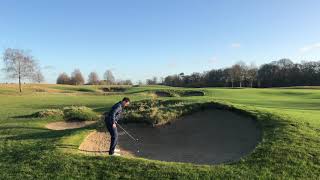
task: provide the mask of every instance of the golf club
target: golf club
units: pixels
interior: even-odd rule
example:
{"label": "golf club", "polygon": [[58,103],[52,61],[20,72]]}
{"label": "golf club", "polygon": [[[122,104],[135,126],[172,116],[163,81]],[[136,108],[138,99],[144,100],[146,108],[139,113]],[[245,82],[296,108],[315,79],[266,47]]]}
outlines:
{"label": "golf club", "polygon": [[135,141],[139,141],[139,140],[135,138],[128,132],[120,125],[117,123],[117,124],[129,137]]}
{"label": "golf club", "polygon": [[[117,124],[127,135],[137,143],[139,140],[135,138],[128,132],[120,125],[117,123]],[[137,150],[137,153],[140,153],[139,147]]]}

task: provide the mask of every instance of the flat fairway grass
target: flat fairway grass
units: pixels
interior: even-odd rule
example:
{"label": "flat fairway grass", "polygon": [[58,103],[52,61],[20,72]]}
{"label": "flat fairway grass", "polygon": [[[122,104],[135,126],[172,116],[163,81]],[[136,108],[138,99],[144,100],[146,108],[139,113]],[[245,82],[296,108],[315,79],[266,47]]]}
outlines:
{"label": "flat fairway grass", "polygon": [[[203,102],[214,101],[234,106],[238,109],[244,110],[256,118],[263,133],[261,142],[252,153],[237,162],[212,166],[177,163],[163,162],[138,158],[114,157],[86,155],[78,151],[78,147],[86,136],[97,127],[91,126],[84,128],[59,131],[53,131],[45,128],[46,123],[61,120],[53,117],[43,118],[36,118],[29,115],[42,110],[60,108],[67,106],[87,106],[99,113],[106,111],[124,96],[128,96],[134,101],[155,98],[152,92],[162,89],[175,89],[170,87],[158,86],[133,87],[122,93],[106,93],[100,92],[99,87],[89,86],[77,87],[53,85],[29,85],[24,88],[25,92],[21,95],[17,93],[17,88],[13,85],[0,85],[0,179],[114,179],[118,178],[125,179],[225,179],[320,179],[320,88],[301,87],[264,89],[237,89],[209,88],[195,89],[205,91],[205,96],[171,97],[157,97],[161,99],[176,99],[194,102]],[[181,90],[185,88],[175,88]]]}

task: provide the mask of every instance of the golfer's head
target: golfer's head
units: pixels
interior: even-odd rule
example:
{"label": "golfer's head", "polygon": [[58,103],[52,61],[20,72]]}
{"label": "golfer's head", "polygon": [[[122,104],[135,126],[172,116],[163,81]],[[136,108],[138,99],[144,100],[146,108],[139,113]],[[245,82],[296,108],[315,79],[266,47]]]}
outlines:
{"label": "golfer's head", "polygon": [[130,99],[128,97],[124,97],[122,101],[123,106],[125,107],[129,106],[130,102]]}

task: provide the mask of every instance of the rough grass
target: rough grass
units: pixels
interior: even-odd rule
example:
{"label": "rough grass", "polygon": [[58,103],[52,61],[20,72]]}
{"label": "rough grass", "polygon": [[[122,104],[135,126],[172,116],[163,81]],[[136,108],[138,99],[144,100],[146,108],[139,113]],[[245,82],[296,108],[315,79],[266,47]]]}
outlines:
{"label": "rough grass", "polygon": [[[23,116],[45,109],[54,108],[62,108],[66,106],[87,106],[99,113],[106,111],[116,102],[122,99],[123,95],[97,96],[91,96],[87,94],[72,95],[60,93],[48,93],[34,94],[28,93],[20,95],[12,94],[11,90],[1,86],[0,93],[0,179],[202,179],[319,179],[320,175],[320,91],[316,89],[241,89],[207,88],[201,90],[205,91],[205,96],[177,97],[169,97],[173,100],[180,100],[186,103],[202,103],[212,101],[223,103],[233,110],[255,117],[263,130],[263,135],[260,143],[253,153],[243,158],[238,162],[229,164],[210,166],[201,166],[189,164],[163,162],[136,158],[89,156],[78,153],[77,149],[82,140],[92,127],[61,131],[52,131],[44,128],[44,124],[56,120],[49,118],[36,118]],[[125,94],[135,101],[152,98],[141,93],[157,90],[174,89],[163,86],[155,86],[147,87],[143,86],[129,89]]]}
{"label": "rough grass", "polygon": [[98,88],[100,89],[104,92],[124,92],[128,90],[129,88],[129,86],[105,86]]}
{"label": "rough grass", "polygon": [[47,110],[43,110],[35,113],[34,116],[37,117],[42,118],[51,117],[55,117],[57,116],[62,117],[64,114],[62,110],[58,109],[45,109]]}
{"label": "rough grass", "polygon": [[122,122],[127,123],[144,123],[149,124],[155,126],[167,124],[177,119],[184,115],[207,108],[210,105],[207,103],[194,103],[186,102],[179,100],[145,100],[141,101],[133,102],[130,107],[126,109]]}
{"label": "rough grass", "polygon": [[178,97],[195,96],[203,96],[206,94],[202,91],[198,90],[191,90],[175,89],[160,89],[162,90],[151,91],[151,92],[160,97]]}
{"label": "rough grass", "polygon": [[72,107],[67,107],[63,108],[64,119],[67,121],[92,121],[97,120],[101,117],[99,115],[90,108],[83,106],[70,106]]}

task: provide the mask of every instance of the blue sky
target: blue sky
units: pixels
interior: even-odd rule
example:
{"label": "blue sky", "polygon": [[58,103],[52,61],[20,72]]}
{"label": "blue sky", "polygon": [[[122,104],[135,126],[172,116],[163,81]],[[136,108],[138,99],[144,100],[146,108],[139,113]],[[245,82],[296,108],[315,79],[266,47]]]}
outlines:
{"label": "blue sky", "polygon": [[[71,73],[75,68],[79,68],[84,74],[86,79],[90,71],[97,71],[101,76],[106,69],[112,69],[117,79],[144,80],[153,76],[159,77],[182,72],[187,74],[228,66],[240,60],[250,63],[254,62],[258,65],[282,58],[289,58],[296,62],[303,60],[320,60],[320,0],[226,0],[222,1],[208,0],[119,0],[101,1],[89,0],[85,1],[77,0],[25,0],[0,0],[0,41],[1,53],[7,47],[32,50],[32,54],[38,59],[42,67],[47,82],[54,83],[59,73],[64,72]],[[3,72],[0,72],[0,81],[5,81]],[[1,61],[0,68],[4,66]]]}

